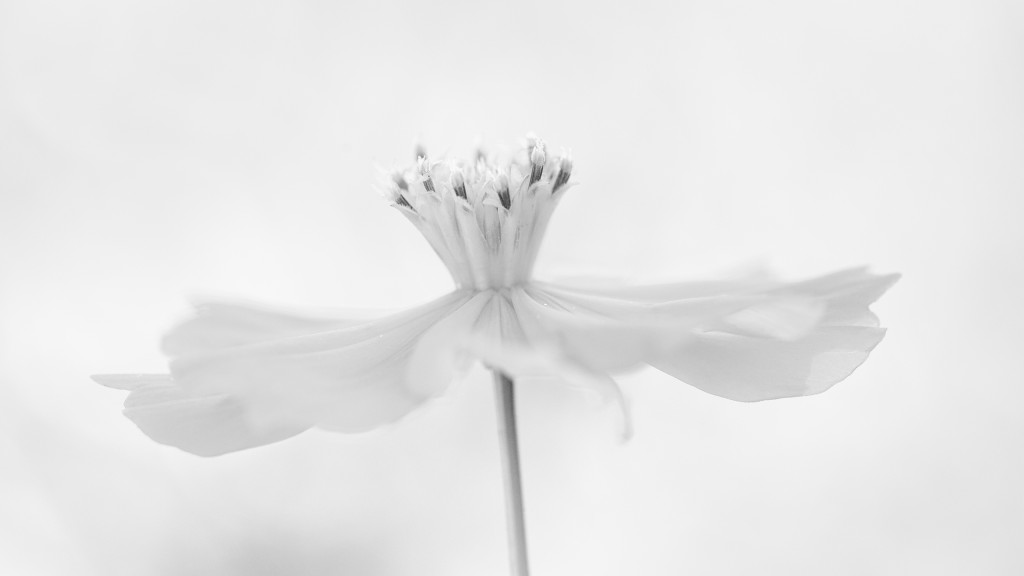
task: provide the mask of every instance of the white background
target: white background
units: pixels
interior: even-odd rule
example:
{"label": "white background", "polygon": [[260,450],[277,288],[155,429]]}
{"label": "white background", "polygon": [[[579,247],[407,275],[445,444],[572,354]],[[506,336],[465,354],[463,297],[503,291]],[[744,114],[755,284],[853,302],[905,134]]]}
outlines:
{"label": "white background", "polygon": [[749,405],[713,397],[651,370],[620,379],[634,406],[637,436],[624,447],[615,440],[615,418],[568,389],[526,385],[520,406],[534,575],[1008,575],[1024,573],[1024,443],[1021,321],[1024,124],[1024,6],[1014,1],[722,2],[412,2],[118,1],[0,1],[0,573],[19,575],[495,575],[505,573],[502,499],[489,379],[477,369],[443,400],[393,429],[354,438],[312,431],[286,443],[207,460],[154,444],[118,413],[124,394],[91,383],[91,372],[161,372],[158,337],[185,314],[187,297],[208,294],[301,306],[402,308],[448,291],[448,275],[413,228],[374,194],[375,167],[409,162],[417,139],[434,152],[469,153],[478,138],[493,149],[514,144],[529,130],[573,151],[578,183],[553,221],[537,270],[545,279],[586,273],[639,280],[703,277],[737,265],[766,261],[794,279],[864,262],[905,277],[876,307],[890,335],[850,379],[822,396]]}

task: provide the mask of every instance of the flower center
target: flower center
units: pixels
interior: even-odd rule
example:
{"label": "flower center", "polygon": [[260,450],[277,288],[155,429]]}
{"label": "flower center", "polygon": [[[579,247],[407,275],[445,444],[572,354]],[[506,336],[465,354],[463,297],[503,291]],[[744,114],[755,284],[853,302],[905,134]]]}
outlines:
{"label": "flower center", "polygon": [[431,161],[420,152],[415,166],[394,173],[387,184],[385,197],[418,228],[445,264],[459,288],[482,290],[504,288],[528,281],[544,234],[554,209],[566,189],[572,168],[570,157],[550,158],[543,142],[532,138],[524,150],[508,163],[492,162],[480,152],[475,162]]}

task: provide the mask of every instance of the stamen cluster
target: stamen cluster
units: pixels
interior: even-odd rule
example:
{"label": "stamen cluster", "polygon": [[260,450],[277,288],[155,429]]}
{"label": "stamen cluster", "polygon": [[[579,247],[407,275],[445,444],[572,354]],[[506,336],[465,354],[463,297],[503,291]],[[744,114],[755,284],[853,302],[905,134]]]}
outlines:
{"label": "stamen cluster", "polygon": [[567,154],[552,158],[542,140],[530,139],[526,147],[509,162],[501,163],[479,152],[474,162],[432,161],[422,149],[417,150],[416,165],[392,173],[386,185],[386,196],[422,233],[448,268],[459,288],[484,290],[505,288],[528,281],[545,231],[554,208],[567,188],[573,164]]}

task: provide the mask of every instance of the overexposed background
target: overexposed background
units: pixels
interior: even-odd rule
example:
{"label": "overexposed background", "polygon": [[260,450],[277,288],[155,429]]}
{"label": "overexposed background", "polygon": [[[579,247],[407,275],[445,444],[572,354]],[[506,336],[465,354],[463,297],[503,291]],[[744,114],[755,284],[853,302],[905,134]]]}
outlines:
{"label": "overexposed background", "polygon": [[152,442],[119,414],[123,394],[92,384],[89,373],[162,371],[159,335],[185,314],[189,295],[229,295],[292,306],[401,308],[441,295],[451,283],[424,240],[373,193],[377,166],[409,162],[417,140],[436,153],[512,145],[529,130],[575,153],[577,182],[552,224],[537,270],[546,279],[587,273],[638,280],[698,277],[765,260],[792,278],[864,263],[905,277],[875,308],[891,332],[869,361],[847,381],[822,396],[749,405],[712,397],[651,370],[620,379],[634,406],[637,435],[627,446],[616,443],[614,418],[572,391],[526,385],[521,405],[530,540],[535,575],[1012,575],[1024,573],[1024,431],[1021,351],[1024,170],[1024,6],[1014,1],[829,1],[433,2],[0,0],[0,573],[22,575],[481,575],[506,571],[502,497],[489,378],[477,369],[442,401],[393,429],[356,438],[312,432],[286,443],[204,460]]}

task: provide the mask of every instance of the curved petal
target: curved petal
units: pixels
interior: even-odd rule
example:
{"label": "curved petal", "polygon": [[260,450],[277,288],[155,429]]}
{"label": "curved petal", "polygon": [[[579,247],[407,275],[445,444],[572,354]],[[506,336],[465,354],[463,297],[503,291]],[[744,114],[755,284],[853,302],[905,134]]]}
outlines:
{"label": "curved petal", "polygon": [[738,401],[754,401],[817,394],[848,377],[868,356],[885,334],[885,329],[859,326],[822,326],[796,341],[761,338],[718,332],[702,334],[677,354],[651,360],[651,365],[683,381],[709,393]]}
{"label": "curved petal", "polygon": [[414,309],[377,320],[307,335],[288,337],[184,356],[171,361],[171,372],[182,389],[193,395],[227,394],[244,404],[249,419],[256,427],[316,426],[336,431],[361,432],[398,420],[430,397],[407,386],[407,371],[410,358],[420,339],[430,328],[473,300],[472,293],[456,292],[448,296]]}
{"label": "curved petal", "polygon": [[188,394],[175,384],[169,375],[97,375],[92,377],[98,384],[131,391],[124,404],[124,414],[136,424],[144,433],[157,442],[176,447],[199,456],[213,456],[277,442],[304,432],[305,427],[254,428],[247,419],[244,406],[236,400],[225,395],[195,397]]}
{"label": "curved petal", "polygon": [[423,334],[412,353],[406,368],[406,381],[408,389],[428,397],[433,397],[442,393],[459,372],[465,369],[468,365],[465,342],[472,339],[474,331],[480,328],[481,321],[488,323],[484,319],[485,310],[492,313],[498,300],[494,292],[488,291],[477,294],[462,306],[437,323]]}
{"label": "curved petal", "polygon": [[745,309],[758,299],[747,297],[696,298],[660,303],[639,303],[602,296],[568,292],[549,285],[541,287],[532,287],[513,292],[512,299],[528,340],[534,345],[545,344],[555,347],[572,360],[596,372],[619,372],[641,366],[651,358],[670,353],[686,343],[697,331],[729,314]]}
{"label": "curved petal", "polygon": [[606,371],[596,370],[574,359],[563,346],[565,341],[560,339],[541,322],[532,306],[541,306],[532,301],[523,288],[514,288],[495,295],[471,334],[463,343],[463,348],[490,368],[502,371],[514,379],[553,377],[574,388],[595,395],[601,402],[614,404],[622,414],[621,433],[624,440],[632,436],[632,424],[627,400],[618,386]]}
{"label": "curved petal", "polygon": [[329,316],[306,316],[256,305],[218,301],[208,301],[195,304],[195,316],[181,323],[166,334],[162,341],[162,349],[169,357],[174,357],[282,338],[322,332],[358,324],[367,320],[355,318],[365,312],[349,313],[336,318]]}
{"label": "curved petal", "polygon": [[618,384],[607,373],[595,372],[569,359],[557,349],[547,344],[528,345],[522,342],[498,342],[490,339],[474,341],[468,348],[474,355],[491,368],[499,370],[514,379],[554,377],[563,383],[583,392],[593,394],[603,403],[612,404],[617,408],[621,417],[620,433],[623,440],[629,440],[633,433],[633,424],[629,403]]}
{"label": "curved petal", "polygon": [[633,285],[616,278],[592,278],[576,277],[552,283],[561,290],[596,296],[604,296],[612,299],[629,301],[639,303],[659,303],[683,299],[714,297],[736,292],[739,287],[748,290],[766,289],[778,284],[777,278],[766,269],[758,268],[752,270],[742,271],[719,280],[690,281],[656,284]]}
{"label": "curved petal", "polygon": [[867,308],[898,280],[899,275],[874,275],[862,268],[842,271],[801,282],[776,286],[765,292],[772,302],[791,301],[796,298],[818,303],[821,318],[804,333],[768,330],[763,332],[744,330],[734,314],[713,330],[701,334],[689,345],[672,356],[650,359],[653,366],[709,393],[738,401],[756,401],[821,393],[849,376],[867,357],[884,336],[885,330],[878,327],[878,318]]}
{"label": "curved petal", "polygon": [[588,292],[584,289],[542,285],[530,294],[534,302],[524,301],[522,308],[550,334],[549,339],[560,339],[563,352],[592,369],[616,370],[643,361],[710,393],[736,400],[751,401],[819,393],[848,376],[867,356],[884,335],[868,306],[898,279],[898,275],[872,275],[864,269],[851,269],[797,283],[768,282],[762,278],[732,283],[675,285],[679,297],[673,297],[673,286]]}

